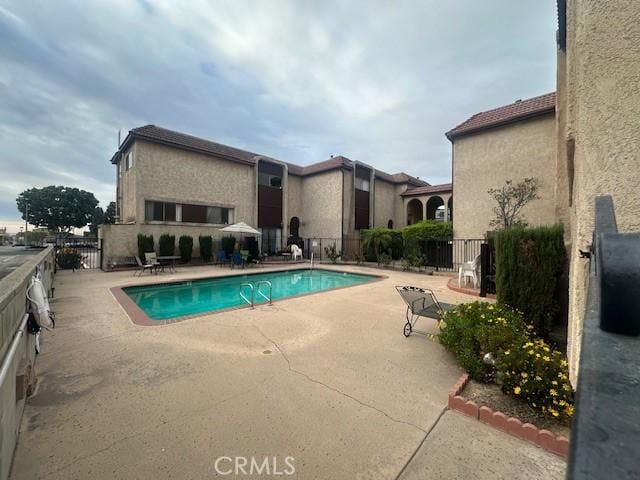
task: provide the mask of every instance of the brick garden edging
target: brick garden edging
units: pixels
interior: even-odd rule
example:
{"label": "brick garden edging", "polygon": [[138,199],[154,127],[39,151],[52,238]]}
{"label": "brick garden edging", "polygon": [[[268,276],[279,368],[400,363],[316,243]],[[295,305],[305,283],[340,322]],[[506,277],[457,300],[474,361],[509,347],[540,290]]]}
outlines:
{"label": "brick garden edging", "polygon": [[556,436],[548,430],[540,429],[531,423],[522,423],[518,418],[510,417],[499,411],[494,411],[486,406],[480,406],[474,402],[463,397],[461,393],[471,378],[466,372],[459,379],[450,392],[448,399],[448,406],[451,410],[455,410],[514,436],[533,443],[542,448],[567,459],[568,454],[569,440],[563,436]]}

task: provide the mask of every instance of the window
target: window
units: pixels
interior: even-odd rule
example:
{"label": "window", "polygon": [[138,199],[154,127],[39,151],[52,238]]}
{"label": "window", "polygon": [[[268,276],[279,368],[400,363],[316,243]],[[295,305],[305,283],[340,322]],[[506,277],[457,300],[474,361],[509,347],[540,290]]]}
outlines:
{"label": "window", "polygon": [[282,188],[282,177],[278,175],[274,175],[267,173],[259,172],[258,177],[258,181],[259,185],[263,185],[275,188]]}
{"label": "window", "polygon": [[132,168],[133,166],[133,152],[128,152],[125,158],[126,158],[126,170],[128,170]]}
{"label": "window", "polygon": [[356,177],[355,180],[355,188],[359,190],[369,192],[370,190],[370,181],[367,179]]}
{"label": "window", "polygon": [[178,204],[169,202],[151,201],[145,201],[145,219],[148,221],[158,221],[196,223],[227,224],[233,223],[233,209],[221,207],[210,207],[202,205],[184,204]]}
{"label": "window", "polygon": [[198,205],[182,204],[182,221],[190,223],[207,223],[207,207],[202,205]]}
{"label": "window", "polygon": [[218,207],[207,207],[207,223],[222,224],[230,224],[230,209],[226,208]]}
{"label": "window", "polygon": [[145,201],[145,219],[148,221],[176,221],[176,204],[167,202]]}

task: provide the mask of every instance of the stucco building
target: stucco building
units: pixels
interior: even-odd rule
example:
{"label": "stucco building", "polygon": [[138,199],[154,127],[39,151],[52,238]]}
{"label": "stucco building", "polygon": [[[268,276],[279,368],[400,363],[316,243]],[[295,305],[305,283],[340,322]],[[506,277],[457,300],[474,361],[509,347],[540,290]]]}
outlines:
{"label": "stucco building", "polygon": [[508,179],[517,183],[528,177],[535,177],[539,183],[539,199],[532,202],[524,208],[522,213],[529,225],[542,225],[554,222],[556,206],[555,193],[556,148],[555,93],[550,93],[475,114],[445,134],[452,144],[452,167],[453,191],[456,200],[453,209],[453,221],[454,237],[460,239],[480,239],[485,237],[490,222],[494,217],[495,200],[488,193],[489,189],[502,187]]}
{"label": "stucco building", "polygon": [[593,0],[558,0],[559,23],[557,64],[557,183],[556,187],[557,205],[556,218],[564,224],[570,264],[569,285],[569,357],[574,379],[578,363],[586,294],[588,261],[580,257],[578,249],[587,250],[591,244],[594,220],[594,196],[602,194],[613,195],[618,228],[622,232],[640,232],[640,134],[638,130],[640,115],[640,1],[604,2]]}
{"label": "stucco building", "polygon": [[608,3],[595,0],[558,0],[557,69],[557,91],[476,114],[446,134],[452,143],[452,176],[455,199],[452,218],[455,238],[482,238],[488,229],[494,202],[487,193],[487,189],[501,186],[507,180],[519,181],[527,177],[537,177],[541,182],[540,199],[530,203],[522,212],[530,225],[563,223],[569,265],[568,284],[569,300],[567,345],[572,381],[576,379],[578,367],[588,278],[588,260],[580,257],[579,250],[588,251],[592,242],[595,196],[605,194],[614,198],[618,228],[622,232],[640,232],[640,135],[637,128],[640,115],[640,3],[631,1]]}
{"label": "stucco building", "polygon": [[[450,186],[431,186],[425,181],[404,173],[388,174],[369,165],[340,156],[307,166],[301,166],[155,126],[149,125],[131,130],[111,161],[117,167],[117,224],[102,226],[101,233],[103,244],[103,267],[108,268],[113,258],[135,256],[138,233],[151,234],[156,239],[162,234],[189,235],[196,239],[200,235],[223,236],[219,229],[228,224],[241,221],[258,228],[262,232],[261,247],[263,252],[273,252],[286,248],[288,236],[334,239],[340,249],[344,239],[357,238],[361,229],[378,226],[397,228],[424,218],[446,218],[445,202],[437,208],[427,211],[427,200],[434,195],[419,189],[434,188],[447,202],[450,197]],[[424,203],[420,217],[409,215],[410,196]]]}

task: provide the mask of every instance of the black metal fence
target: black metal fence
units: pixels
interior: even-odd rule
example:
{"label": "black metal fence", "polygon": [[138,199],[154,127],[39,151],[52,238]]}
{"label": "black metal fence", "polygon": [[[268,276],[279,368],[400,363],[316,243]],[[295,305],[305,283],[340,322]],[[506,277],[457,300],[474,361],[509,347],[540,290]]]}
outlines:
{"label": "black metal fence", "polygon": [[435,239],[431,239],[421,241],[421,247],[423,260],[425,265],[433,268],[437,271],[444,271],[457,272],[459,268],[463,263],[475,260],[480,254],[480,249],[484,240],[480,239],[453,239],[449,240]]}
{"label": "black metal fence", "polygon": [[[422,256],[424,265],[438,271],[457,272],[462,263],[472,261],[480,256],[481,245],[485,243],[483,239],[431,239],[418,242],[416,253],[415,246],[409,247],[403,244],[400,254],[393,260],[399,260],[403,256],[408,255],[410,249],[412,254]],[[328,250],[335,246],[336,252],[341,253],[342,261],[355,261],[359,259],[365,261],[375,261],[371,254],[363,251],[363,242],[361,238],[346,236],[342,238],[303,238],[303,257],[309,260],[313,251],[315,260],[322,261],[328,259]]]}
{"label": "black metal fence", "polygon": [[57,267],[61,269],[87,269],[100,268],[102,261],[102,250],[100,240],[95,237],[72,237],[68,238],[60,237],[56,239],[55,246]]}

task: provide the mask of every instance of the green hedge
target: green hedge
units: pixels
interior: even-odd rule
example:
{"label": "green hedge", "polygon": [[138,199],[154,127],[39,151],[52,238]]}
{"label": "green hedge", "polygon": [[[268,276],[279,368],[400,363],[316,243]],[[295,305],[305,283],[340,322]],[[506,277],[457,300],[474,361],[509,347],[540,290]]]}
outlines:
{"label": "green hedge", "polygon": [[391,256],[393,260],[397,260],[403,258],[404,248],[404,243],[403,234],[401,230],[390,230],[391,238],[391,244],[390,248],[391,252]]}
{"label": "green hedge", "polygon": [[522,312],[528,323],[532,324],[537,334],[543,337],[547,337],[550,329],[560,310],[559,294],[558,289],[560,278],[564,271],[566,256],[563,238],[563,229],[561,225],[532,228],[512,228],[499,231],[495,233],[496,263],[496,286],[498,302],[508,305]]}
{"label": "green hedge", "polygon": [[205,236],[199,236],[199,242],[200,256],[204,262],[209,262],[213,257],[213,241],[211,235]]}
{"label": "green hedge", "polygon": [[190,261],[192,257],[193,243],[193,238],[190,236],[184,235],[179,238],[179,249],[182,263],[186,263]]}
{"label": "green hedge", "polygon": [[162,234],[159,239],[159,256],[170,256],[174,255],[175,251],[175,236],[167,234]]}
{"label": "green hedge", "polygon": [[420,246],[420,241],[428,239],[451,239],[453,236],[453,231],[452,222],[446,221],[447,222],[432,220],[425,220],[405,227],[402,231],[404,242],[404,256],[417,255],[421,255]]}
{"label": "green hedge", "polygon": [[154,240],[152,235],[147,236],[143,234],[138,234],[137,238],[138,250],[138,255],[141,261],[145,262],[145,253],[150,252],[154,252]]}

